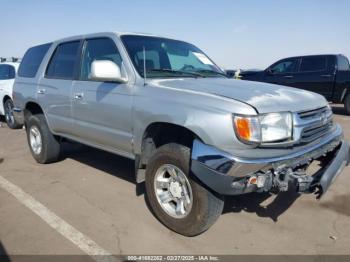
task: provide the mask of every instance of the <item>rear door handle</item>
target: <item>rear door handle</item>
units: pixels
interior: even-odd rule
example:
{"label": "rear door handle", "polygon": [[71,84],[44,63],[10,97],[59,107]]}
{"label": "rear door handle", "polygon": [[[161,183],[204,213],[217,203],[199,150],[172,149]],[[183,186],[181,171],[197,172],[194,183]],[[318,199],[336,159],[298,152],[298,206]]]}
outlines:
{"label": "rear door handle", "polygon": [[284,78],[293,78],[293,76],[291,75],[288,75],[284,76]]}
{"label": "rear door handle", "polygon": [[84,96],[84,94],[82,93],[77,93],[74,95],[74,99],[77,100],[82,100]]}
{"label": "rear door handle", "polygon": [[46,90],[44,89],[38,89],[37,92],[37,94],[45,94]]}
{"label": "rear door handle", "polygon": [[321,77],[328,78],[332,76],[331,74],[323,74],[325,75],[321,75]]}

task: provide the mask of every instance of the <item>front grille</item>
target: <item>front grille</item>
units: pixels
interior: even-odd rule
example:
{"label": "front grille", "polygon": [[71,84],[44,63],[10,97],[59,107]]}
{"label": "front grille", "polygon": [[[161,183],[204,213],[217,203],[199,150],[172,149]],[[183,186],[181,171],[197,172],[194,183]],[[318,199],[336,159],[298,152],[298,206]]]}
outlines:
{"label": "front grille", "polygon": [[326,113],[330,111],[331,110],[327,107],[323,107],[318,109],[306,111],[300,112],[298,114],[301,120],[302,119],[309,119],[319,117],[323,114],[328,114]]}
{"label": "front grille", "polygon": [[332,121],[331,121],[327,123],[327,124],[316,127],[313,127],[305,128],[302,133],[301,138],[301,142],[306,143],[313,141],[319,138],[328,133],[331,129],[333,125]]}
{"label": "front grille", "polygon": [[301,133],[300,140],[301,143],[308,143],[313,141],[329,133],[333,126],[332,112],[330,108],[325,107],[314,110],[306,111],[298,113],[299,118],[303,124],[303,128]]}

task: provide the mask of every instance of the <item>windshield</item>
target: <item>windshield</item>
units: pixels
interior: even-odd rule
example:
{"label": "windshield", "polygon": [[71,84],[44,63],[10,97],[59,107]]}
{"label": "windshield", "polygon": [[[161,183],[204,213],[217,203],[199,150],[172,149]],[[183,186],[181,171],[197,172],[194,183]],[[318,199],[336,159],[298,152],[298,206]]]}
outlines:
{"label": "windshield", "polygon": [[144,67],[146,68],[146,78],[177,77],[223,77],[224,75],[220,68],[213,63],[202,51],[193,45],[185,42],[163,38],[133,35],[123,35],[121,38],[132,61],[139,74],[143,77],[145,76]]}

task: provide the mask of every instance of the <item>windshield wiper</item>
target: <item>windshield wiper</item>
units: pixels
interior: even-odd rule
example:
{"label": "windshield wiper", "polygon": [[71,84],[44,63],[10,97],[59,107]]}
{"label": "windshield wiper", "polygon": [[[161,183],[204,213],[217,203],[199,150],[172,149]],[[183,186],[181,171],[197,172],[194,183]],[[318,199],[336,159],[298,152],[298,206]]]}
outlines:
{"label": "windshield wiper", "polygon": [[206,77],[205,75],[195,72],[184,71],[178,70],[168,69],[162,68],[164,69],[150,69],[146,71],[149,72],[164,72],[177,74],[186,75],[186,74],[190,76],[201,77]]}
{"label": "windshield wiper", "polygon": [[204,73],[211,73],[216,75],[220,75],[225,77],[227,78],[228,76],[224,73],[211,70],[202,69],[195,72]]}

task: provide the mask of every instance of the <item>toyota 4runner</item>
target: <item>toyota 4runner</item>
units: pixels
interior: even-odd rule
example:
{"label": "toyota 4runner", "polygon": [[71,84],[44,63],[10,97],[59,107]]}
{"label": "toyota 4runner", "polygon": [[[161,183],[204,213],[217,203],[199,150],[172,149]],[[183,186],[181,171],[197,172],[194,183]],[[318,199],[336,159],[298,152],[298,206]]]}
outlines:
{"label": "toyota 4runner", "polygon": [[[271,84],[228,79],[223,72],[210,58],[194,45],[181,41],[156,36],[126,33],[101,33],[72,37],[30,48],[26,53],[20,66],[14,88],[14,111],[17,121],[24,120],[30,151],[36,161],[43,164],[59,160],[62,139],[72,140],[135,160],[135,176],[138,183],[145,181],[147,198],[156,217],[170,229],[187,236],[198,235],[210,227],[222,213],[224,202],[223,195],[237,195],[254,192],[297,190],[298,192],[315,193],[319,199],[347,164],[349,157],[349,144],[343,140],[342,128],[333,121],[332,112],[326,100],[320,95],[302,90]],[[310,164],[318,165],[317,172],[309,173]]]}

